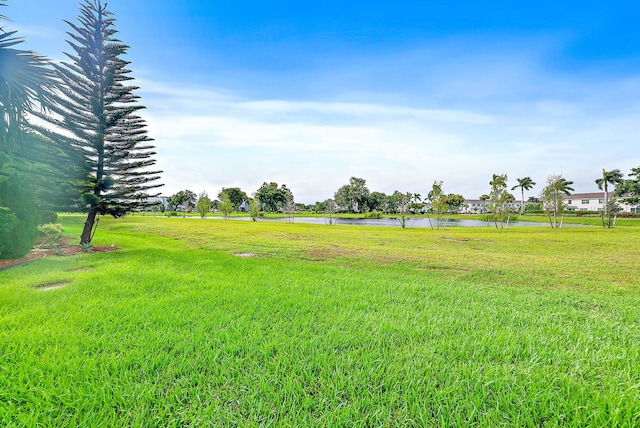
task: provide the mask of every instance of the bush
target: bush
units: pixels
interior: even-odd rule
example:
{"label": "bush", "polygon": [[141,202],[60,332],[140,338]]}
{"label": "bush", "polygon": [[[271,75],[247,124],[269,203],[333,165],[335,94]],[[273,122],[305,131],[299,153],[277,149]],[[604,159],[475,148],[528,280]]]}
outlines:
{"label": "bush", "polygon": [[58,218],[58,216],[56,212],[46,211],[41,211],[40,214],[40,222],[45,224],[52,223],[56,223]]}
{"label": "bush", "polygon": [[383,216],[382,215],[380,212],[376,211],[373,211],[371,212],[365,213],[364,218],[367,219],[379,219]]}
{"label": "bush", "polygon": [[33,191],[22,177],[11,177],[0,183],[0,258],[18,258],[27,254],[32,249],[38,234],[37,228],[39,217],[38,211],[34,199]]}
{"label": "bush", "polygon": [[5,258],[13,258],[13,251],[10,244],[13,237],[15,228],[17,227],[19,223],[17,218],[13,212],[7,208],[3,207],[0,207],[0,259]]}
{"label": "bush", "polygon": [[60,224],[47,223],[38,227],[39,232],[45,237],[47,247],[53,248],[58,246],[62,237],[64,230],[63,226]]}

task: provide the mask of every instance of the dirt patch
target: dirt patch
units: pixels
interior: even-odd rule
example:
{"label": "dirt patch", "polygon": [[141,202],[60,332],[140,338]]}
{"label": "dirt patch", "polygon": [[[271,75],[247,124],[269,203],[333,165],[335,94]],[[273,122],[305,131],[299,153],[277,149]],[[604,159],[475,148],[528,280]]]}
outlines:
{"label": "dirt patch", "polygon": [[233,255],[235,256],[245,258],[254,257],[255,255],[255,253],[251,253],[249,252],[247,253],[237,253]]}
{"label": "dirt patch", "polygon": [[362,254],[362,252],[353,249],[349,249],[341,247],[313,247],[305,250],[306,255],[311,259],[317,261],[322,261],[333,260],[338,258],[349,257],[356,257]]}
{"label": "dirt patch", "polygon": [[[27,255],[21,258],[15,259],[6,259],[0,260],[0,270],[3,270],[12,267],[23,265],[31,261],[51,256],[69,256],[83,253],[84,251],[80,245],[70,244],[75,240],[72,238],[64,238],[61,244],[58,248],[44,248],[37,244],[35,248]],[[88,252],[99,252],[120,250],[121,248],[114,245],[109,246],[93,246]]]}
{"label": "dirt patch", "polygon": [[47,255],[45,254],[32,252],[26,256],[18,259],[6,259],[0,260],[0,271],[8,268],[25,264],[33,260],[45,257]]}
{"label": "dirt patch", "polygon": [[70,270],[72,271],[70,272],[75,272],[90,271],[95,269],[94,267],[88,266],[86,267],[82,267]]}
{"label": "dirt patch", "polygon": [[58,289],[70,284],[70,282],[68,281],[61,281],[63,282],[50,283],[42,284],[34,287],[37,289],[43,291],[48,291]]}

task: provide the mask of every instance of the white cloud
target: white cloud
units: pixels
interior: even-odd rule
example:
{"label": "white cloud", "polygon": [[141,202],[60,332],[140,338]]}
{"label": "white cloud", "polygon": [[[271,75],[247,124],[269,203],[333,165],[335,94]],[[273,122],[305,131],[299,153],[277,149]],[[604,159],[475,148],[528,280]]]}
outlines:
{"label": "white cloud", "polygon": [[264,181],[284,182],[294,190],[297,200],[307,202],[326,199],[352,176],[367,178],[370,189],[388,192],[395,190],[425,193],[435,178],[444,181],[446,191],[460,193],[471,199],[487,192],[492,173],[507,173],[513,183],[517,177],[530,176],[540,185],[529,193],[537,194],[549,173],[562,173],[575,183],[576,191],[595,191],[593,182],[601,168],[620,168],[626,172],[639,163],[637,137],[640,133],[640,102],[640,86],[637,79],[611,77],[594,82],[576,75],[573,79],[540,71],[534,54],[531,58],[524,53],[515,57],[490,55],[492,63],[486,64],[487,55],[477,53],[451,62],[430,73],[435,82],[442,82],[431,97],[419,102],[411,95],[399,92],[390,103],[388,92],[369,92],[365,98],[346,94],[348,90],[327,99],[252,99],[214,88],[163,85],[150,81],[141,82],[150,132],[157,142],[159,164],[165,171],[166,193],[170,194],[182,188],[215,193],[223,186],[240,186],[250,194]]}

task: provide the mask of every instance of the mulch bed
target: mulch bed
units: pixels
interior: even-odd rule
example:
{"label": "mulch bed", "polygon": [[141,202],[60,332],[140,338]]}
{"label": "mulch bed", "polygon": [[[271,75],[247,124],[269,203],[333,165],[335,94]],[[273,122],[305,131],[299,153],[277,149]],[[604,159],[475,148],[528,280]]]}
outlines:
{"label": "mulch bed", "polygon": [[[71,242],[76,240],[69,238],[64,238],[60,247],[60,250],[49,248],[44,248],[41,243],[37,243],[33,250],[27,255],[18,259],[6,259],[0,260],[0,270],[2,270],[27,263],[33,260],[51,256],[69,256],[78,254],[84,252],[81,246],[76,244],[71,244]],[[90,252],[96,252],[113,251],[121,249],[120,247],[112,246],[93,246]]]}

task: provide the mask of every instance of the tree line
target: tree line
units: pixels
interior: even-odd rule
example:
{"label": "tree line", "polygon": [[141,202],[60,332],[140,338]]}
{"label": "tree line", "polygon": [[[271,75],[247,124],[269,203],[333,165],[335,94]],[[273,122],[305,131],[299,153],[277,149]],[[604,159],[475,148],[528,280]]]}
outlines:
{"label": "tree line", "polygon": [[[434,181],[424,198],[418,193],[396,191],[388,195],[383,192],[369,190],[365,178],[351,177],[348,182],[337,189],[332,198],[309,205],[295,204],[292,191],[286,185],[278,186],[276,182],[265,183],[250,197],[238,187],[222,189],[218,194],[218,200],[211,201],[205,191],[198,196],[190,190],[181,191],[168,198],[168,206],[175,211],[180,206],[186,211],[197,208],[203,218],[211,209],[220,210],[227,218],[231,212],[243,209],[255,220],[260,212],[280,212],[290,215],[301,209],[327,215],[330,219],[329,224],[335,224],[330,220],[340,213],[361,213],[372,217],[376,213],[397,214],[403,228],[409,215],[420,214],[433,215],[435,228],[440,226],[442,216],[459,213],[464,206],[465,199],[461,194],[445,193],[442,181]],[[551,228],[561,228],[568,205],[565,200],[573,191],[573,182],[566,179],[560,174],[550,174],[537,197],[530,197],[525,201],[524,192],[532,189],[537,183],[530,177],[517,178],[515,186],[509,187],[507,174],[494,174],[489,182],[489,193],[480,196],[479,200],[484,201],[483,212],[497,229],[508,229],[514,210],[511,204],[517,200],[512,191],[520,190],[520,200],[519,213],[545,213],[548,217]],[[614,227],[617,214],[622,211],[621,202],[633,205],[640,204],[640,167],[632,168],[626,179],[619,169],[608,171],[604,169],[594,183],[604,192],[605,203],[601,215],[603,227]],[[615,187],[610,193],[610,185]]]}
{"label": "tree line", "polygon": [[[210,210],[219,210],[226,218],[233,212],[244,211],[249,213],[252,219],[256,220],[260,212],[270,212],[295,213],[296,209],[307,208],[295,204],[293,193],[285,184],[279,185],[275,182],[265,183],[249,197],[246,192],[238,187],[222,188],[217,195],[217,199],[212,200],[205,190],[198,195],[190,190],[182,190],[167,198],[167,205],[169,210],[188,212],[196,209],[204,218]],[[163,208],[160,204],[156,208]]]}

